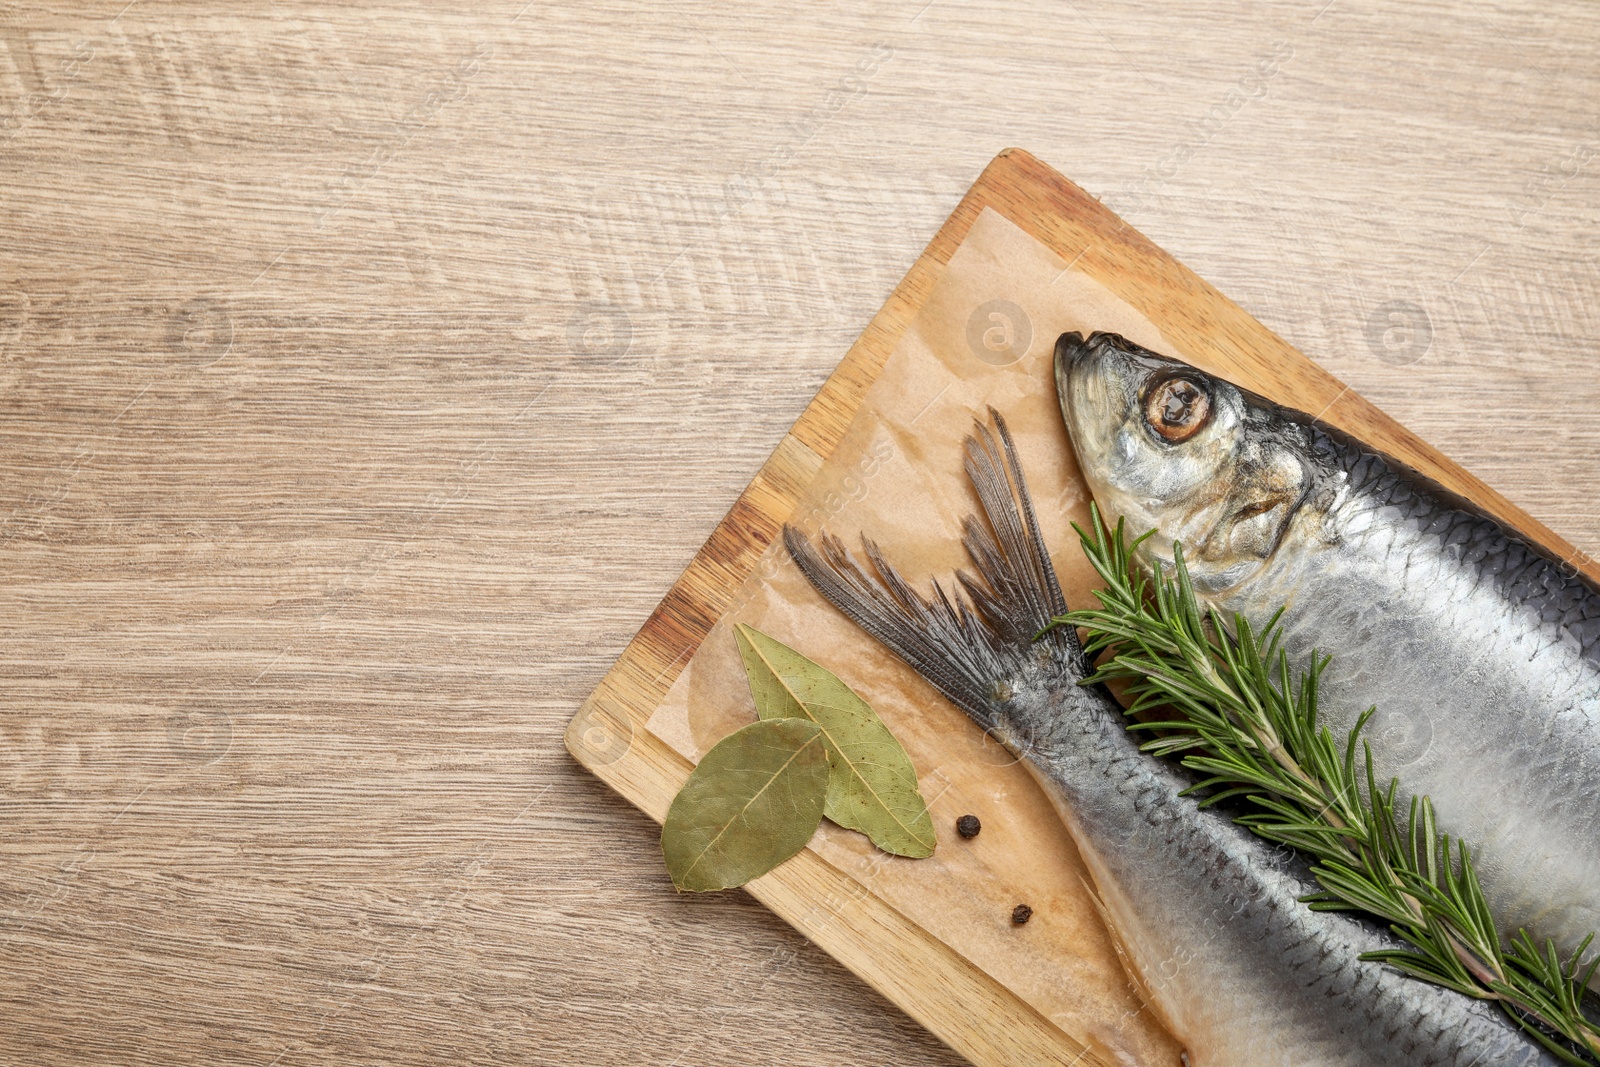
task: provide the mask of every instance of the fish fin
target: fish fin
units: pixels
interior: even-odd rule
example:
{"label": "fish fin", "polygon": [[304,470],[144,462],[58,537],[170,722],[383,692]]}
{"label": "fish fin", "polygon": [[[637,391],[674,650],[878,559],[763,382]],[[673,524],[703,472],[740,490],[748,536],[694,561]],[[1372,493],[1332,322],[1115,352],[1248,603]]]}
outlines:
{"label": "fish fin", "polygon": [[965,470],[979,498],[983,518],[970,514],[963,523],[963,543],[978,575],[956,572],[957,593],[934,580],[930,597],[921,594],[887,561],[876,544],[864,536],[861,543],[870,568],[862,567],[836,537],[823,533],[816,544],[792,526],[784,527],[785,544],[798,566],[822,596],[900,658],[984,728],[992,729],[1017,680],[1034,675],[1046,659],[1076,679],[1084,674],[1084,656],[1072,627],[1049,627],[1053,619],[1068,610],[1045,546],[1012,439],[1001,415],[989,409],[993,429],[980,423],[965,441]]}

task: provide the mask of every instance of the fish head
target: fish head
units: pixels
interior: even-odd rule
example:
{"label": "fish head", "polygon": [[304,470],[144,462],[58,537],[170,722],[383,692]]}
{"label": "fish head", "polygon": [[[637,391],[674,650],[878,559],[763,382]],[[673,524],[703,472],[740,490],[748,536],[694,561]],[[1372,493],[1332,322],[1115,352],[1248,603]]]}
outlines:
{"label": "fish head", "polygon": [[1099,507],[1108,519],[1124,518],[1132,535],[1155,531],[1140,547],[1148,562],[1171,565],[1178,541],[1196,588],[1203,593],[1221,593],[1249,579],[1271,558],[1303,511],[1313,483],[1313,466],[1307,458],[1306,428],[1275,405],[1179,361],[1156,354],[1115,334],[1068,332],[1057,339],[1055,373],[1062,412],[1082,472]]}

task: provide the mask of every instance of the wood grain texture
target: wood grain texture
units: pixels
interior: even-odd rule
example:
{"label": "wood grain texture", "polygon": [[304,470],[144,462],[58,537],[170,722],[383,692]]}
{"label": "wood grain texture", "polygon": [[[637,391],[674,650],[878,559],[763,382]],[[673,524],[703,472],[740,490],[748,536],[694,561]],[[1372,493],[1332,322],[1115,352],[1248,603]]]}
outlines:
{"label": "wood grain texture", "polygon": [[[562,729],[997,149],[1025,144],[1339,378],[1582,549],[1600,552],[1591,487],[1600,432],[1595,163],[1600,12],[1591,5],[1225,3],[1188,11],[1150,4],[662,5],[418,7],[279,4],[257,11],[109,3],[0,10],[0,730],[0,1060],[23,1063],[761,1063],[777,1049],[806,1064],[957,1063],[960,1059],[746,895],[678,898],[657,861],[654,826],[569,759]],[[1237,109],[1227,94],[1282,41],[1294,54]],[[1427,346],[1393,331],[1388,304],[1427,317]]]}
{"label": "wood grain texture", "polygon": [[[908,354],[897,350],[903,335],[961,321],[992,289],[993,281],[954,280],[953,256],[975,233],[980,213],[1043,247],[1046,267],[1012,266],[1015,299],[1041,313],[1033,289],[1052,291],[1069,268],[1095,281],[1162,340],[1160,349],[1372,442],[1542,543],[1554,556],[1596,570],[1577,550],[1343,385],[1076,186],[1023,150],[1011,148],[993,160],[974,185],[569,726],[565,741],[576,757],[658,822],[689,774],[688,754],[655,727],[659,707],[724,615],[739,619],[746,585],[785,522],[819,499],[813,484],[838,484],[839,472],[859,463],[858,453],[834,456],[857,416],[894,422],[895,393],[868,392],[894,352],[904,377],[936,381],[953,370],[914,344]],[[1017,1062],[1104,1064],[1133,1054],[1085,1046],[1081,1021],[1055,1026],[1025,991],[983,965],[982,956],[997,958],[1012,941],[1004,927],[986,927],[966,954],[912,917],[879,883],[836,868],[815,842],[801,856],[749,884],[747,890],[981,1067],[1001,1067]],[[999,390],[987,365],[964,354],[956,366],[976,384],[955,406],[982,405],[985,389]],[[957,894],[963,905],[999,914],[1017,891],[1001,884]],[[1042,499],[1086,500],[1089,489],[1078,479],[1064,493],[1050,483],[1034,484]],[[1030,247],[979,242],[978,257],[1028,259]],[[933,310],[933,280],[964,293],[941,315]],[[947,738],[948,749],[924,753],[923,772],[944,768],[960,739]],[[1052,331],[1030,347],[1028,365],[1048,370]],[[1026,851],[998,859],[993,874],[1028,867],[1038,856]],[[916,421],[925,391],[897,418]],[[1113,990],[1079,989],[1079,1001]],[[1080,508],[1073,519],[1085,525],[1090,517]],[[973,796],[982,786],[969,780],[965,792]],[[1113,1027],[1115,1017],[1092,1020]],[[1081,309],[1072,320],[1085,327]]]}

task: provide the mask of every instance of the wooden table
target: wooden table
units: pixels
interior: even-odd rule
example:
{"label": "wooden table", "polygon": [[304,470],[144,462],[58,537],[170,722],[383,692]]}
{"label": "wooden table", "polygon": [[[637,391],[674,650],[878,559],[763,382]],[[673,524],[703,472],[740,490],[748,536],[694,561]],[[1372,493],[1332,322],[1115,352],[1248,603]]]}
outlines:
{"label": "wooden table", "polygon": [[0,941],[0,1062],[60,1064],[509,1062],[546,1064],[957,1063],[955,1056],[741,893],[677,897],[658,861],[654,825],[572,763],[559,742],[566,722],[989,158],[1016,143],[1061,169],[1325,366],[1586,551],[1600,553],[1593,458],[1600,447],[1600,265],[1596,253],[1600,9],[1584,4],[1385,10],[1355,3],[1235,4],[1179,15],[1165,7],[914,2],[880,9],[593,4],[569,12],[517,1],[480,10],[278,4],[248,15],[117,2],[100,9],[0,11]]}

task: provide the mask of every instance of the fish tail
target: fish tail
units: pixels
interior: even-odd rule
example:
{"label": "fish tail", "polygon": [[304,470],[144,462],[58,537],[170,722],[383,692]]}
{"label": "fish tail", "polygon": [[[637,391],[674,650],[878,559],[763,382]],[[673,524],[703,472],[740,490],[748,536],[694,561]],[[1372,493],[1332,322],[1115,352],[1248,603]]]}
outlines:
{"label": "fish tail", "polygon": [[1044,543],[1012,438],[1001,415],[989,409],[991,427],[979,423],[965,442],[965,469],[980,501],[982,516],[970,515],[963,522],[963,544],[978,574],[955,573],[959,593],[934,580],[931,595],[920,594],[885,558],[875,542],[862,536],[868,567],[864,568],[834,535],[822,534],[817,544],[791,526],[784,527],[785,544],[803,573],[822,596],[911,667],[985,729],[991,729],[1018,684],[1038,676],[1041,663],[1049,663],[1074,679],[1084,676],[1085,659],[1074,629],[1050,624],[1068,609]]}

